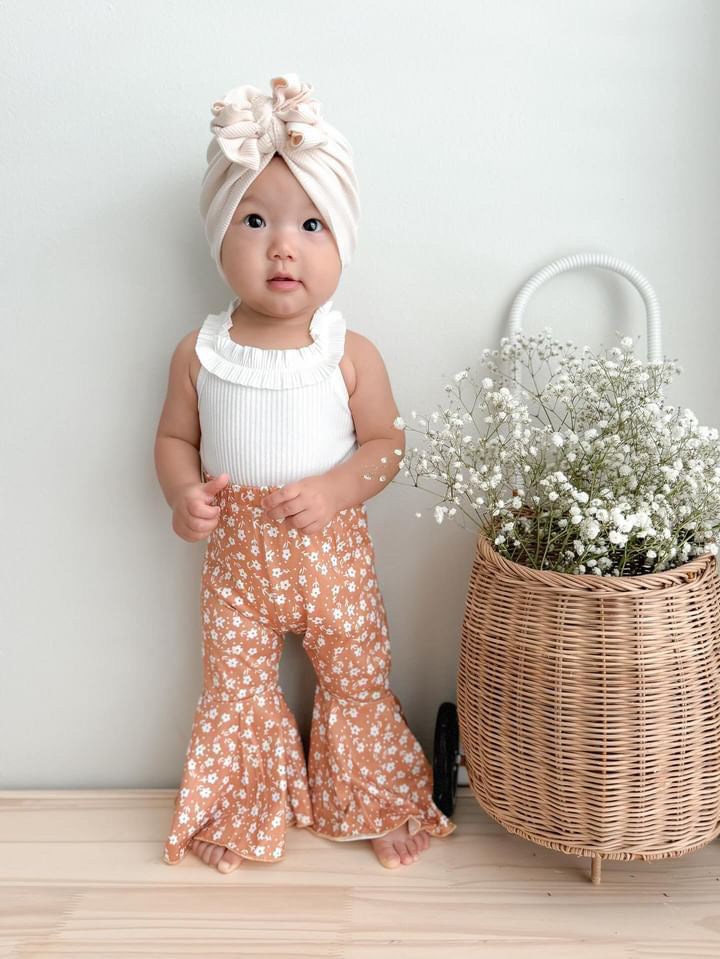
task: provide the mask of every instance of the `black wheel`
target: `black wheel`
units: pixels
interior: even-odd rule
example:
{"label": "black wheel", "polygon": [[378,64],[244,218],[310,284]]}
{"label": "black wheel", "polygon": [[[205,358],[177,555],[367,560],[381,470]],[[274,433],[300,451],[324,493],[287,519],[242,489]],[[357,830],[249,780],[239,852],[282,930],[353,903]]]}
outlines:
{"label": "black wheel", "polygon": [[438,709],[435,731],[433,758],[433,800],[447,817],[451,817],[455,807],[459,761],[459,730],[456,705],[451,702],[443,702]]}

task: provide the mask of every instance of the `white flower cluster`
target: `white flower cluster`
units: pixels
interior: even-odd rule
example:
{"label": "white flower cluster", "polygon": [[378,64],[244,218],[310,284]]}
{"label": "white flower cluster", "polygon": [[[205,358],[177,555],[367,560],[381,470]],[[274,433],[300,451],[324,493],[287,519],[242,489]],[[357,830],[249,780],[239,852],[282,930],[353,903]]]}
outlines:
{"label": "white flower cluster", "polygon": [[[451,395],[448,406],[418,420],[424,444],[408,449],[399,465],[417,486],[422,476],[437,482],[443,490],[441,502],[433,509],[437,523],[459,511],[489,538],[504,556],[535,568],[598,575],[628,576],[672,568],[703,552],[717,553],[720,524],[720,447],[717,429],[699,425],[693,411],[665,404],[662,391],[682,369],[673,361],[648,364],[634,356],[631,336],[601,354],[556,340],[548,328],[538,335],[502,339],[499,350],[484,350],[481,361],[491,375],[476,379],[468,366],[444,389]],[[400,416],[393,425],[410,430]]]}

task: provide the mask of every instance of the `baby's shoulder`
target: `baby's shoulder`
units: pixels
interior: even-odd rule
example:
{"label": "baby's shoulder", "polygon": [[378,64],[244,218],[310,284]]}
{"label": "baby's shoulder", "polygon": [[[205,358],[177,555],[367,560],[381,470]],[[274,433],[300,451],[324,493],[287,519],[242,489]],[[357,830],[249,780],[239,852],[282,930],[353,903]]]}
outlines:
{"label": "baby's shoulder", "polygon": [[362,340],[366,339],[360,334],[346,328],[345,335],[344,352],[339,364],[342,373],[347,387],[348,394],[352,396],[357,384],[357,370],[358,356],[363,348]]}
{"label": "baby's shoulder", "polygon": [[195,347],[200,329],[198,328],[189,332],[183,336],[176,346],[175,353],[179,361],[186,365],[194,388],[197,390],[197,379],[201,363],[195,351]]}
{"label": "baby's shoulder", "polygon": [[345,342],[345,352],[340,362],[340,366],[346,379],[349,394],[352,395],[357,385],[359,375],[364,371],[368,379],[372,379],[377,366],[384,367],[383,360],[377,347],[369,338],[357,332],[346,329]]}
{"label": "baby's shoulder", "polygon": [[349,356],[353,369],[353,392],[361,379],[363,383],[363,392],[367,394],[377,388],[386,386],[389,381],[387,369],[380,350],[372,340],[362,334],[347,330],[345,357]]}
{"label": "baby's shoulder", "polygon": [[347,330],[345,342],[345,356],[349,358],[356,370],[360,367],[374,361],[383,360],[376,345],[369,338],[362,334],[351,330]]}

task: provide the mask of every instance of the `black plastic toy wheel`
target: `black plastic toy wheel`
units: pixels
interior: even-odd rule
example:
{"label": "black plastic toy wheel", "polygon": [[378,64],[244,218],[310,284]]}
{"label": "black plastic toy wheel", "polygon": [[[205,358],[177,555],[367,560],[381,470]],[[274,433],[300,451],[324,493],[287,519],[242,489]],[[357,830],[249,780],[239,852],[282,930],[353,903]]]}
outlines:
{"label": "black plastic toy wheel", "polygon": [[451,817],[455,808],[459,760],[459,730],[456,705],[451,702],[443,702],[438,709],[435,729],[433,759],[433,800],[447,817]]}

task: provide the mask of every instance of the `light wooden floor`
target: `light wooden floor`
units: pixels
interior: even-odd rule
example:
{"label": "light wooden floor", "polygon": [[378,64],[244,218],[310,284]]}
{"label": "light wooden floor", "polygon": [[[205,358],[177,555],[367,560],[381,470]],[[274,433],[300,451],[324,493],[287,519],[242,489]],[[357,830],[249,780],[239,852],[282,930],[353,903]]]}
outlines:
{"label": "light wooden floor", "polygon": [[173,790],[144,790],[0,792],[0,956],[15,959],[62,957],[77,959],[244,956],[290,959],[452,959],[456,957],[558,959],[605,959],[609,957],[720,957],[720,840],[686,856],[660,862],[604,862],[602,884],[589,883],[588,861],[548,850],[507,833],[482,812],[468,787],[460,787],[454,819],[459,825],[452,837],[434,841],[417,863],[388,871],[378,864],[367,841],[345,843],[326,841],[300,829],[289,829],[284,862],[246,863],[226,877],[191,855],[175,867],[163,863],[161,854],[174,796]]}

